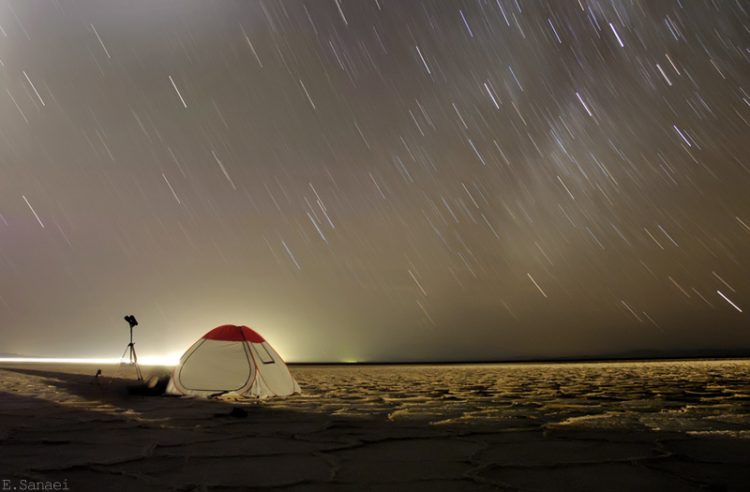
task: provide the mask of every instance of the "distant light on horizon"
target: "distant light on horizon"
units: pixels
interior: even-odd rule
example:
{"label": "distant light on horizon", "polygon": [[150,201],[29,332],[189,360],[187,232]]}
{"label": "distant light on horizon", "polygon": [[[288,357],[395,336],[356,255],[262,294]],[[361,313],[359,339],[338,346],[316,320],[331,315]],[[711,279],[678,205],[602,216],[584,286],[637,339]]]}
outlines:
{"label": "distant light on horizon", "polygon": [[[125,359],[109,357],[10,357],[0,357],[0,363],[56,363],[67,364],[117,364],[128,365]],[[139,357],[139,364],[145,366],[171,366],[176,365],[179,361],[181,354],[168,354],[166,355],[150,355]]]}

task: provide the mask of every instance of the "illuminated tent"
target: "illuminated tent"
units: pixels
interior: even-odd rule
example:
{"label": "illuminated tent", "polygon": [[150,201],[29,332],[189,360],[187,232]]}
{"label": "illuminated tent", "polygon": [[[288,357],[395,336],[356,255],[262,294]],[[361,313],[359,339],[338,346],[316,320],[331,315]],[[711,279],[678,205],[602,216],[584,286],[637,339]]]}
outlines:
{"label": "illuminated tent", "polygon": [[167,394],[207,397],[229,393],[244,396],[263,398],[275,396],[287,396],[301,391],[282,358],[259,334],[246,326],[222,325],[210,331],[192,345],[183,355],[174,371],[167,388]]}

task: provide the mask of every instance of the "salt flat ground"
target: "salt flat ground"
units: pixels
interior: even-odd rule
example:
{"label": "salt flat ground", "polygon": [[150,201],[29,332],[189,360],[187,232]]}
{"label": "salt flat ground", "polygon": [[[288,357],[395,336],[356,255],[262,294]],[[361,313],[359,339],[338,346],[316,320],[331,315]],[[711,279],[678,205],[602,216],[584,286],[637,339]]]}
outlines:
{"label": "salt flat ground", "polygon": [[[750,490],[750,360],[708,361],[428,366],[296,366],[291,369],[304,391],[303,395],[267,401],[215,401],[128,395],[124,388],[133,381],[132,368],[102,367],[103,377],[94,381],[95,366],[26,364],[0,367],[0,480],[67,480],[70,490],[218,490],[363,491],[506,490],[551,491]],[[244,418],[229,415],[234,406],[248,411]]]}

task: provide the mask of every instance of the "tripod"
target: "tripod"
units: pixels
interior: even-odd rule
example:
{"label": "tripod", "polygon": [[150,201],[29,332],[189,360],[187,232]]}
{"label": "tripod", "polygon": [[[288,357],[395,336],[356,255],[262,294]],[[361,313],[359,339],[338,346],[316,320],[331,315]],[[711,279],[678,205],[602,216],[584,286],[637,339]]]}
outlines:
{"label": "tripod", "polygon": [[126,354],[128,354],[128,364],[135,366],[136,373],[138,381],[142,381],[143,379],[142,373],[138,364],[137,355],[134,347],[133,336],[133,326],[130,326],[130,341],[122,355],[121,360],[125,359]]}

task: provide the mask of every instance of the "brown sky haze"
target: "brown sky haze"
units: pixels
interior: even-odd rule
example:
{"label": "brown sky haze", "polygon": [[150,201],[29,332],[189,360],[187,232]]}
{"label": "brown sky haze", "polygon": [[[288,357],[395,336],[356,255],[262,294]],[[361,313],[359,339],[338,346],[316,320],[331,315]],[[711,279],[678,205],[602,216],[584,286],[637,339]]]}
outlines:
{"label": "brown sky haze", "polygon": [[127,336],[123,314],[138,315],[137,347],[145,354],[177,353],[212,327],[228,322],[256,327],[288,360],[465,360],[596,355],[647,349],[668,353],[750,348],[750,211],[748,10],[739,2],[364,2],[160,2],[2,2],[0,13],[0,351],[35,355],[118,356]]}

